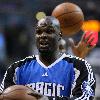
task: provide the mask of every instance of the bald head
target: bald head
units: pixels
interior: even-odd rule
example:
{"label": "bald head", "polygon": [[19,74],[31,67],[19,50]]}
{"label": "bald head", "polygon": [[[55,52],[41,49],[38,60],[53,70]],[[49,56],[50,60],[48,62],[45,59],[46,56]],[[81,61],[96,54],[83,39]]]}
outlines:
{"label": "bald head", "polygon": [[58,20],[59,19],[54,18],[56,17],[50,16],[46,16],[46,17],[38,21],[37,26],[37,27],[41,27],[42,25],[42,27],[49,26],[47,27],[52,27],[59,32],[60,32],[60,24]]}

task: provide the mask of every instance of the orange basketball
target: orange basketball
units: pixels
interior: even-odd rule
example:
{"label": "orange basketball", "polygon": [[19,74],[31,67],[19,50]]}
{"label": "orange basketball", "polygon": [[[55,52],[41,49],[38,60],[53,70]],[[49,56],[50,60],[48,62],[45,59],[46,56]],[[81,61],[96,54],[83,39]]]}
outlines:
{"label": "orange basketball", "polygon": [[25,86],[19,85],[15,85],[11,86],[4,90],[3,92],[0,96],[0,100],[37,100],[34,96],[28,95],[34,92],[33,91],[33,90]]}
{"label": "orange basketball", "polygon": [[57,5],[59,6],[56,6],[52,13],[52,16],[56,17],[59,21],[61,26],[61,30],[63,34],[63,35],[67,36],[71,36],[75,34],[77,34],[77,32],[79,32],[82,26],[84,20],[84,16],[82,11],[80,7],[77,5],[73,3],[70,3],[66,2],[68,3],[64,3]]}

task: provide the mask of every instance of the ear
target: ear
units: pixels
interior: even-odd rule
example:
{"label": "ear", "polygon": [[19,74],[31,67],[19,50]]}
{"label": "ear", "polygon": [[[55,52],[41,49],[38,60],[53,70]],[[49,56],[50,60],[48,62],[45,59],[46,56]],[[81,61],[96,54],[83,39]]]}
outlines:
{"label": "ear", "polygon": [[59,34],[62,39],[62,32],[59,33]]}
{"label": "ear", "polygon": [[59,32],[59,37],[58,41],[60,41],[62,38],[62,34],[63,33]]}

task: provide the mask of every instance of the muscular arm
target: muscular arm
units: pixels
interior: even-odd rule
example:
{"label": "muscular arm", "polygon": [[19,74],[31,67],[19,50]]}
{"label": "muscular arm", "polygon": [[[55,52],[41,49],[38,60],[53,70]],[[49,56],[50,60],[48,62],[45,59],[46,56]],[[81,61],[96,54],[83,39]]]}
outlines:
{"label": "muscular arm", "polygon": [[0,91],[2,91],[8,87],[12,85],[15,85],[14,80],[14,75],[15,71],[13,67],[13,66],[14,65],[10,66],[7,70],[5,74],[2,82],[0,87]]}
{"label": "muscular arm", "polygon": [[15,62],[8,68],[5,74],[2,82],[0,87],[0,91],[2,91],[8,87],[16,84],[19,84],[19,76],[20,78],[19,73],[17,73],[18,70],[21,65],[25,63],[28,58],[25,58],[25,59]]}
{"label": "muscular arm", "polygon": [[[75,69],[76,67],[75,72],[75,77],[76,77],[73,84],[72,95],[77,97],[78,98],[74,100],[82,100],[84,98],[86,100],[93,100],[93,98],[95,95],[95,88],[96,82],[95,77],[90,64],[85,60],[81,59],[83,60],[77,60],[81,58],[79,58],[75,61],[74,65],[75,63]],[[79,77],[77,79],[78,74],[76,73],[79,73]]]}

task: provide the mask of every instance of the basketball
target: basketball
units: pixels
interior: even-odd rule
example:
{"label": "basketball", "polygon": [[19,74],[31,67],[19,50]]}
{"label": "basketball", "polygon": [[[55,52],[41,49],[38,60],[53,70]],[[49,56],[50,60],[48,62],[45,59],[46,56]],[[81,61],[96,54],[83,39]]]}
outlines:
{"label": "basketball", "polygon": [[33,90],[25,86],[21,85],[15,85],[11,86],[4,90],[3,93],[2,93],[0,98],[3,98],[1,99],[0,100],[37,100],[34,96],[28,95],[34,92],[33,91]]}
{"label": "basketball", "polygon": [[82,11],[80,7],[77,5],[73,3],[67,3],[69,2],[60,4],[54,8],[53,13],[52,11],[52,16],[56,17],[59,21],[60,23],[62,34],[66,36],[71,36],[78,33],[80,30],[82,26],[84,20],[84,16]]}

